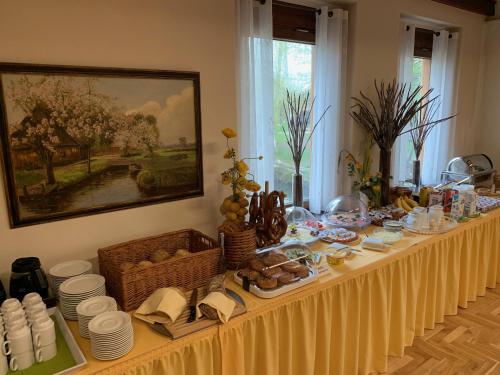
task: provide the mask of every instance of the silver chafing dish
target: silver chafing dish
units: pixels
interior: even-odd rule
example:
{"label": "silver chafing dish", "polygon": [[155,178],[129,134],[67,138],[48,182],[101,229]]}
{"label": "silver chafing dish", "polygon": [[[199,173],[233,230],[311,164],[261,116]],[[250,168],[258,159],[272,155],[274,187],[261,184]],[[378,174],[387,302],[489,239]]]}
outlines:
{"label": "silver chafing dish", "polygon": [[456,181],[460,181],[469,178],[465,183],[469,183],[478,187],[491,187],[495,182],[495,177],[496,171],[490,158],[484,154],[476,154],[464,156],[456,157],[450,160],[445,171],[443,171],[441,175],[442,183],[446,183]]}

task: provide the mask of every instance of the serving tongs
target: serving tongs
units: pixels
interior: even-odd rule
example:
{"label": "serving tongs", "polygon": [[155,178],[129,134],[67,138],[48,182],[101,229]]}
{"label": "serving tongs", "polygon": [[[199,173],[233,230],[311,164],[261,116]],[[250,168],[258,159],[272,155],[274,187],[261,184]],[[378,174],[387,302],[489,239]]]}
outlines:
{"label": "serving tongs", "polygon": [[447,186],[455,183],[455,184],[459,185],[470,180],[471,177],[469,176],[459,181],[450,181],[446,183],[442,183],[437,185],[432,188],[434,189],[441,189]]}

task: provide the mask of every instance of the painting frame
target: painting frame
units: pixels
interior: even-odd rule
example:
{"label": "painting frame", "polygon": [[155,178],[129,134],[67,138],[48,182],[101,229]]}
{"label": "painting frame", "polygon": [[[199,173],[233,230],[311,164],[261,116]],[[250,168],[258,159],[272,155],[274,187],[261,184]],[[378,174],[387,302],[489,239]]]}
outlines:
{"label": "painting frame", "polygon": [[[0,62],[0,139],[2,170],[5,194],[7,205],[10,227],[15,228],[86,216],[179,200],[204,196],[201,114],[200,73],[192,71],[180,71],[148,69],[59,65],[32,64],[20,63]],[[73,77],[123,78],[174,80],[191,80],[193,88],[194,124],[196,176],[197,180],[196,188],[176,193],[162,194],[158,196],[150,197],[128,202],[114,203],[104,206],[84,208],[67,212],[60,212],[32,217],[21,217],[19,199],[16,189],[15,171],[13,164],[6,102],[5,98],[2,78],[4,74],[47,75],[59,75]]]}

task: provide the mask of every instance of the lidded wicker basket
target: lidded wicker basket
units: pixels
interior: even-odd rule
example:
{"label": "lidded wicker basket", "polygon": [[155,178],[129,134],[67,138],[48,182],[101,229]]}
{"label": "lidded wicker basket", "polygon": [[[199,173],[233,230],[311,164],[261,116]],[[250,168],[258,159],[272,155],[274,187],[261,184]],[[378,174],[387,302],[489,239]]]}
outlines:
{"label": "lidded wicker basket", "polygon": [[[163,287],[177,287],[189,290],[204,286],[208,283],[210,279],[222,271],[221,259],[222,251],[218,245],[217,241],[196,230],[187,229],[151,237],[144,238],[122,243],[104,248],[98,250],[100,273],[105,277],[108,293],[115,298],[124,311],[129,311],[135,309],[156,290]],[[171,256],[179,249],[187,249],[191,254],[180,258],[171,258],[147,267],[140,267],[136,266],[125,271],[120,267],[124,263],[131,263],[136,264],[141,261],[148,260],[156,250],[166,250]]]}

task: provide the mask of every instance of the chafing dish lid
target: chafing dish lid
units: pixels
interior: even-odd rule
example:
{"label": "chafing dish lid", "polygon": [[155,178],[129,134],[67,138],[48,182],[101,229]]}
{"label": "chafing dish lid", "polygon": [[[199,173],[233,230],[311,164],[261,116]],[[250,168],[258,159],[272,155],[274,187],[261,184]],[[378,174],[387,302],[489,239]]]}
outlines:
{"label": "chafing dish lid", "polygon": [[451,160],[450,161],[447,166],[447,172],[466,174],[472,175],[472,174],[491,171],[493,168],[493,164],[491,160],[487,155],[483,154],[475,154],[471,155],[456,157]]}

